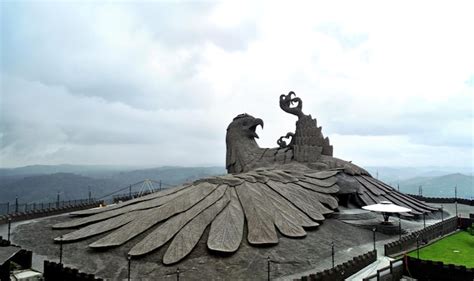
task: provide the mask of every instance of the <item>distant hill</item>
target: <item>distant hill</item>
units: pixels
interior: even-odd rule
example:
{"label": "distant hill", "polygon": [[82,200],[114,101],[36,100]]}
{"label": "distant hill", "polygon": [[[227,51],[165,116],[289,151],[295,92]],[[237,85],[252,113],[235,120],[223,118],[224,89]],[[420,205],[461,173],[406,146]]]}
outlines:
{"label": "distant hill", "polygon": [[60,196],[60,200],[66,200],[83,199],[88,197],[88,191],[90,187],[94,196],[105,193],[117,187],[117,183],[110,180],[102,179],[95,179],[70,173],[58,173],[49,175],[29,176],[10,182],[0,184],[1,202],[13,202],[17,196],[21,203],[46,202],[55,201],[59,191]]}
{"label": "distant hill", "polygon": [[391,184],[395,184],[400,181],[418,177],[437,177],[451,174],[460,173],[469,176],[474,176],[474,170],[470,167],[401,167],[367,166],[369,167],[364,167],[373,177],[377,177],[382,180],[386,182]]}
{"label": "distant hill", "polygon": [[110,179],[116,182],[126,185],[132,184],[141,181],[145,179],[160,180],[167,186],[180,184],[186,182],[206,177],[225,174],[226,170],[222,167],[159,167],[161,168],[145,169],[115,173]]}
{"label": "distant hill", "polygon": [[33,165],[15,168],[0,168],[0,177],[18,176],[39,175],[46,175],[58,173],[71,173],[85,175],[90,175],[101,174],[103,173],[108,174],[119,171],[125,170],[138,169],[135,167],[120,166],[104,165],[77,165],[64,164],[60,165]]}
{"label": "distant hill", "polygon": [[[17,196],[21,202],[44,202],[56,200],[57,193],[60,192],[60,200],[66,200],[83,199],[88,197],[89,186],[93,197],[98,198],[105,195],[146,179],[161,180],[164,188],[205,177],[226,173],[225,169],[221,167],[162,167],[150,169],[142,169],[126,170],[126,167],[112,166],[86,166],[64,165],[50,166],[39,165],[10,169],[0,169],[0,203],[7,202],[13,202]],[[122,191],[118,193],[125,193],[128,191]]]}
{"label": "distant hill", "polygon": [[474,193],[473,176],[459,173],[432,177],[419,177],[403,180],[399,182],[400,190],[405,193],[418,194],[419,186],[422,186],[422,192],[424,196],[431,197],[454,197],[454,188],[457,184],[457,196],[460,198],[465,198],[470,199],[474,197]]}

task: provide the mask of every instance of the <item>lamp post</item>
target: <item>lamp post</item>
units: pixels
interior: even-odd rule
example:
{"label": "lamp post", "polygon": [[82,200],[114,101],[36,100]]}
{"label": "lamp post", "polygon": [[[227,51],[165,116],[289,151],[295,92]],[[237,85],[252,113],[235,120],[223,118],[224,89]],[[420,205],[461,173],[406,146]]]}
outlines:
{"label": "lamp post", "polygon": [[423,210],[423,220],[424,230],[426,227],[426,219],[425,218],[426,214]]}
{"label": "lamp post", "polygon": [[373,234],[373,240],[374,252],[376,249],[376,228],[374,228],[376,227],[372,228]]}
{"label": "lamp post", "polygon": [[7,238],[8,242],[10,242],[11,230],[11,219],[9,216],[8,221],[8,231]]}
{"label": "lamp post", "polygon": [[130,281],[131,279],[131,256],[129,255],[127,256],[128,264],[128,274],[127,279]]}
{"label": "lamp post", "polygon": [[332,268],[336,267],[335,266],[335,255],[334,242],[331,242],[331,246],[332,260]]}
{"label": "lamp post", "polygon": [[59,253],[59,264],[62,264],[63,248],[63,237],[62,235],[60,236],[59,245],[60,246]]}
{"label": "lamp post", "polygon": [[416,237],[416,242],[417,244],[416,243],[417,247],[417,257],[419,260],[419,233]]}
{"label": "lamp post", "polygon": [[59,208],[60,204],[60,193],[58,190],[57,194],[56,207],[57,208]]}
{"label": "lamp post", "polygon": [[270,281],[270,261],[271,263],[270,257],[267,257],[267,280]]}
{"label": "lamp post", "polygon": [[454,188],[455,192],[455,205],[456,217],[458,216],[458,212],[457,199],[457,184]]}
{"label": "lamp post", "polygon": [[401,224],[401,216],[399,213],[398,217],[399,215],[399,240],[401,240],[402,231]]}
{"label": "lamp post", "polygon": [[444,221],[443,207],[443,204],[441,204],[441,220]]}

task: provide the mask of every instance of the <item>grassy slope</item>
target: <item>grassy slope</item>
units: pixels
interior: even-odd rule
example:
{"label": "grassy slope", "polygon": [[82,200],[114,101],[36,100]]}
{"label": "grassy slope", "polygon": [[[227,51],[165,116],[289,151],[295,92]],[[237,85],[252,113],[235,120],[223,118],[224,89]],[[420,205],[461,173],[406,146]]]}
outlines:
{"label": "grassy slope", "polygon": [[[467,231],[462,231],[456,234],[451,235],[428,246],[420,249],[420,259],[426,260],[441,261],[446,264],[464,265],[469,268],[474,268],[474,236],[470,235]],[[407,254],[412,257],[417,257],[417,253],[416,250]]]}

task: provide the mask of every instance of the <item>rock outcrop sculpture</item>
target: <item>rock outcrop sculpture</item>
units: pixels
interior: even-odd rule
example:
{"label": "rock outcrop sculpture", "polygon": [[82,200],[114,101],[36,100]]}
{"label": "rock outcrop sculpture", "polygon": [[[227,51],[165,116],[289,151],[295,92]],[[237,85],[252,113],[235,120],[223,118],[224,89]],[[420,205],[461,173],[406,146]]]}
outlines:
{"label": "rock outcrop sculpture", "polygon": [[349,162],[333,157],[333,148],[318,126],[316,120],[302,112],[302,101],[292,92],[280,97],[280,106],[284,111],[297,116],[296,131],[278,139],[279,148],[260,148],[255,140],[258,136],[255,128],[264,124],[262,120],[246,114],[237,115],[228,127],[226,139],[227,147],[226,163],[227,175],[201,179],[194,182],[107,207],[76,212],[71,214],[77,218],[54,225],[54,229],[78,228],[60,238],[65,242],[71,242],[105,233],[107,234],[88,246],[92,248],[118,247],[149,230],[129,251],[130,256],[140,256],[149,253],[171,241],[163,257],[164,264],[173,264],[185,258],[193,249],[205,232],[206,228],[210,227],[207,243],[209,249],[220,252],[236,252],[244,237],[244,224],[247,229],[247,240],[251,245],[278,244],[279,238],[278,232],[287,237],[305,237],[307,229],[317,229],[329,214],[338,208],[340,198],[344,197],[360,207],[386,200],[413,210],[407,217],[437,210],[396,190],[371,176],[367,171]]}

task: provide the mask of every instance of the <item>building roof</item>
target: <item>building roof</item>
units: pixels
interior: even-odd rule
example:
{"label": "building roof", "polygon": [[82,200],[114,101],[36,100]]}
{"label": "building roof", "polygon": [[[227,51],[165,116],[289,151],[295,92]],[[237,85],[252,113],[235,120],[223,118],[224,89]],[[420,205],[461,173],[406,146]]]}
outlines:
{"label": "building roof", "polygon": [[7,246],[5,247],[0,247],[0,264],[2,265],[15,255],[17,253],[21,250],[21,248],[16,246]]}
{"label": "building roof", "polygon": [[371,211],[389,213],[404,213],[409,212],[412,210],[411,209],[404,207],[396,205],[388,201],[381,201],[380,203],[372,205],[364,206],[361,208]]}

